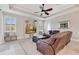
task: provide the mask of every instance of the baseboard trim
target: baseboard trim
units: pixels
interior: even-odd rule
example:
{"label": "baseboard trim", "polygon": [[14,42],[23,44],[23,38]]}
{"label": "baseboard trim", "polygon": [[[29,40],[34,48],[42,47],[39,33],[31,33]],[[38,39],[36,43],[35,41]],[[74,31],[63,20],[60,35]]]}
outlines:
{"label": "baseboard trim", "polygon": [[75,37],[74,37],[72,38],[70,39],[74,41],[79,41],[79,38]]}
{"label": "baseboard trim", "polygon": [[24,37],[17,37],[18,41],[20,39],[24,39]]}
{"label": "baseboard trim", "polygon": [[4,42],[5,41],[0,41],[0,44],[3,44]]}

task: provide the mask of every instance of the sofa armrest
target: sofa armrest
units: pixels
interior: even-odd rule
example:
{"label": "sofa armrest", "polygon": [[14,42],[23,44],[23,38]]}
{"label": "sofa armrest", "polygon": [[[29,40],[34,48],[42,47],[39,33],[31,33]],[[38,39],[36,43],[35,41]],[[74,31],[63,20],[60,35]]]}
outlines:
{"label": "sofa armrest", "polygon": [[37,46],[37,50],[43,54],[46,55],[54,55],[55,53],[54,47],[53,49],[52,46],[49,44],[45,42],[39,40],[36,44]]}

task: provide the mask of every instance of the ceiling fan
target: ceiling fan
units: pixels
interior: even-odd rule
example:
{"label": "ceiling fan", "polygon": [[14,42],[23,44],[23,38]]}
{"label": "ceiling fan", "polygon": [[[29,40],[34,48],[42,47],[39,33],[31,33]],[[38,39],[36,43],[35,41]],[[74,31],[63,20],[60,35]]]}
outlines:
{"label": "ceiling fan", "polygon": [[52,11],[53,9],[54,8],[45,9],[47,10],[44,9],[45,5],[46,4],[42,4],[40,7],[41,11],[37,12],[34,13],[40,13],[38,12],[42,13],[39,15],[42,16],[44,14],[49,15],[48,11]]}

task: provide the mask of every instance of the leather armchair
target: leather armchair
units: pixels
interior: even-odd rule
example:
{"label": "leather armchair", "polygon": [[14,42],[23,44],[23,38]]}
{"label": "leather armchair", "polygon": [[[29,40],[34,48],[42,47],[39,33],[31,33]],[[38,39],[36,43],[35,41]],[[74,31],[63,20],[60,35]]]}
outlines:
{"label": "leather armchair", "polygon": [[37,47],[37,50],[43,54],[46,55],[55,55],[56,54],[63,48],[70,42],[70,40],[72,33],[71,31],[64,31],[66,32],[61,32],[53,35],[49,38],[45,40],[40,40],[36,43]]}

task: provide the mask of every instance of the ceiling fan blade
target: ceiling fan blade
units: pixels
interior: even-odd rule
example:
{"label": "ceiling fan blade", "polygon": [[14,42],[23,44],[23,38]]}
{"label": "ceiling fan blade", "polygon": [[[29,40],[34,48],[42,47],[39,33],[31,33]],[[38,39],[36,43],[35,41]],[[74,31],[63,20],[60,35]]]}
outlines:
{"label": "ceiling fan blade", "polygon": [[42,10],[44,9],[44,5],[43,3],[40,7],[41,11]]}
{"label": "ceiling fan blade", "polygon": [[40,13],[42,11],[37,11],[39,12],[33,12],[36,13]]}
{"label": "ceiling fan blade", "polygon": [[38,12],[33,12],[36,13],[40,13]]}
{"label": "ceiling fan blade", "polygon": [[42,12],[40,16],[44,15],[43,14]]}
{"label": "ceiling fan blade", "polygon": [[43,9],[43,6],[40,6],[40,9]]}
{"label": "ceiling fan blade", "polygon": [[48,13],[45,11],[44,11],[46,15],[49,15],[49,13]]}
{"label": "ceiling fan blade", "polygon": [[44,11],[51,11],[53,9],[51,8],[46,10]]}

